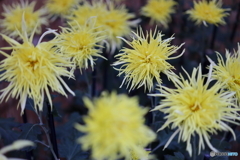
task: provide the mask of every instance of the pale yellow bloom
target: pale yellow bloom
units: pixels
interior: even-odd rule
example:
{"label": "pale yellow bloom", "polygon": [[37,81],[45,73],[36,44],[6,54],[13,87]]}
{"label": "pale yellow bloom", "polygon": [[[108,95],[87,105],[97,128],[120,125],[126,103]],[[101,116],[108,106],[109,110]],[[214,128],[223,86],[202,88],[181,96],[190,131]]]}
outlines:
{"label": "pale yellow bloom", "polygon": [[232,54],[228,51],[226,49],[226,59],[223,59],[223,58],[220,53],[217,53],[218,59],[218,61],[216,65],[212,60],[209,59],[213,67],[212,78],[225,85],[228,90],[236,92],[236,96],[239,102],[240,98],[240,56],[240,47],[238,44],[238,50],[236,51]]}
{"label": "pale yellow bloom", "polygon": [[198,24],[204,23],[204,25],[207,25],[207,23],[214,24],[214,25],[225,24],[224,17],[228,16],[229,14],[225,12],[229,10],[230,9],[225,9],[221,8],[222,4],[221,0],[212,0],[208,2],[207,0],[202,0],[198,2],[194,1],[194,8],[186,12],[186,13],[190,15],[190,19],[197,22],[195,23]]}
{"label": "pale yellow bloom", "polygon": [[120,72],[119,75],[125,74],[125,77],[123,81],[121,87],[124,83],[127,83],[127,88],[130,84],[130,90],[143,86],[146,91],[146,87],[150,92],[153,88],[153,80],[156,79],[157,83],[161,85],[160,73],[164,73],[166,75],[171,79],[174,79],[175,73],[171,70],[175,68],[166,60],[174,59],[179,57],[185,52],[183,51],[179,56],[173,57],[168,57],[175,53],[183,44],[179,46],[175,46],[170,44],[171,40],[175,38],[172,37],[167,39],[162,39],[163,35],[155,29],[155,30],[152,34],[152,30],[145,36],[141,28],[137,33],[133,32],[134,36],[132,42],[128,42],[128,41],[122,38],[131,48],[123,48],[115,57],[119,60],[112,65],[114,66],[121,65],[120,69],[114,68]]}
{"label": "pale yellow bloom", "polygon": [[106,58],[101,55],[103,46],[99,44],[107,37],[102,32],[98,32],[96,27],[95,26],[95,21],[93,17],[86,22],[84,26],[80,26],[76,21],[76,24],[74,24],[78,26],[72,27],[70,24],[70,28],[66,27],[62,27],[62,32],[58,35],[57,36],[55,40],[57,41],[57,46],[62,53],[71,59],[71,61],[75,64],[74,66],[80,67],[80,72],[83,68],[87,69],[89,65],[88,61],[90,61],[90,65],[94,70],[94,61],[98,59],[93,59],[96,57],[100,57],[104,59]]}
{"label": "pale yellow bloom", "polygon": [[156,22],[162,25],[166,28],[168,27],[168,24],[171,20],[171,14],[176,12],[175,11],[174,7],[177,3],[173,0],[150,0],[146,3],[148,4],[142,8],[141,11],[142,15],[147,16],[145,17],[150,17],[150,23],[153,24],[153,22]]}
{"label": "pale yellow bloom", "polygon": [[139,158],[138,155],[135,154],[135,152],[131,151],[131,159],[129,160],[147,160],[152,158],[155,156],[150,155],[151,151],[144,150],[146,151],[144,151],[145,155],[144,158]]}
{"label": "pale yellow bloom", "polygon": [[234,103],[234,92],[229,91],[225,91],[222,84],[218,83],[212,84],[214,85],[209,85],[211,81],[210,77],[205,83],[202,74],[201,64],[197,69],[194,68],[191,76],[185,71],[187,75],[187,80],[184,79],[182,75],[174,81],[176,89],[169,88],[161,85],[160,94],[153,94],[153,96],[159,96],[164,98],[160,103],[160,105],[155,107],[152,111],[160,111],[167,115],[165,118],[167,119],[165,123],[158,131],[163,129],[167,127],[171,127],[171,129],[177,129],[169,139],[164,148],[166,148],[175,136],[179,133],[179,137],[178,141],[182,140],[182,141],[188,143],[186,148],[191,157],[192,153],[191,138],[197,134],[199,138],[198,154],[200,154],[201,150],[205,148],[204,140],[208,147],[215,152],[219,152],[211,144],[209,139],[211,134],[215,134],[219,131],[230,131],[233,135],[234,139],[236,139],[235,133],[228,125],[228,123],[231,123],[239,125],[235,120],[240,119],[238,113],[237,113],[240,109]]}
{"label": "pale yellow bloom", "polygon": [[32,33],[30,37],[27,35],[25,22],[23,19],[22,29],[23,27],[22,34],[18,32],[24,43],[20,43],[11,38],[7,36],[2,34],[2,37],[9,43],[10,47],[0,48],[3,50],[12,50],[12,53],[9,55],[2,51],[0,51],[6,58],[1,62],[0,67],[0,71],[4,71],[0,76],[0,81],[6,81],[10,84],[5,88],[0,91],[3,92],[0,97],[1,101],[5,99],[8,100],[10,96],[14,98],[20,98],[21,110],[22,114],[26,103],[27,97],[33,98],[35,109],[37,106],[41,112],[43,108],[44,92],[46,94],[51,106],[52,103],[50,94],[50,90],[58,92],[63,95],[67,96],[63,87],[64,86],[70,93],[74,94],[68,87],[61,77],[61,76],[65,76],[70,78],[74,76],[67,69],[67,67],[72,67],[72,64],[61,54],[55,52],[56,50],[53,46],[55,45],[54,42],[41,42],[42,38],[47,34],[56,32],[52,30],[43,33],[35,47],[32,42],[36,30],[36,26]]}
{"label": "pale yellow bloom", "polygon": [[48,24],[47,19],[44,15],[46,14],[46,12],[45,8],[41,8],[35,11],[35,9],[36,1],[28,2],[29,1],[20,0],[20,2],[16,2],[14,3],[10,6],[3,5],[4,12],[2,14],[4,18],[0,20],[0,25],[2,29],[1,33],[3,33],[12,37],[16,37],[19,36],[18,31],[22,30],[21,25],[22,27],[22,16],[25,19],[27,28],[26,29],[27,34],[31,34],[35,27],[37,26],[36,33],[39,34],[41,33],[41,25],[46,25]]}
{"label": "pale yellow bloom", "polygon": [[[33,146],[34,146],[34,143],[28,140],[17,140],[15,141],[10,145],[3,147],[0,151],[0,160],[8,160],[7,156],[6,158],[6,156],[3,155],[6,153],[14,150],[18,150],[26,147]],[[14,158],[9,158],[10,159],[9,160],[11,159],[12,159]],[[22,159],[18,159],[16,160],[20,160]]]}
{"label": "pale yellow bloom", "polygon": [[49,13],[54,15],[61,16],[65,16],[69,14],[70,13],[70,9],[76,6],[81,1],[83,0],[47,0],[46,3],[46,8],[48,9]]}
{"label": "pale yellow bloom", "polygon": [[87,150],[91,149],[92,157],[99,160],[114,160],[125,157],[127,159],[131,159],[131,152],[135,153],[137,157],[141,158],[146,156],[145,152],[144,147],[154,140],[156,136],[154,132],[144,125],[144,116],[148,109],[141,108],[138,103],[138,99],[135,97],[128,97],[124,94],[118,95],[114,92],[110,94],[104,92],[100,98],[95,98],[92,103],[87,97],[83,99],[86,106],[89,110],[89,112],[87,116],[83,118],[85,125],[76,124],[75,127],[82,132],[86,134],[78,139],[78,141],[82,146],[83,150]]}
{"label": "pale yellow bloom", "polygon": [[74,9],[70,12],[72,12],[71,16],[67,17],[68,21],[72,26],[76,25],[75,21],[77,21],[80,25],[84,25],[88,19],[92,17],[96,17],[96,27],[102,26],[97,30],[99,31],[103,31],[101,30],[107,31],[103,34],[107,35],[107,40],[110,45],[108,48],[109,50],[111,47],[111,53],[113,53],[114,52],[116,48],[120,48],[122,41],[116,37],[119,36],[123,37],[129,35],[131,31],[131,27],[137,25],[138,21],[131,21],[135,16],[134,14],[128,13],[127,9],[123,5],[118,7],[113,3],[110,1],[106,3],[102,1],[93,1],[91,5],[89,2],[85,2],[83,5],[79,5],[76,9]]}

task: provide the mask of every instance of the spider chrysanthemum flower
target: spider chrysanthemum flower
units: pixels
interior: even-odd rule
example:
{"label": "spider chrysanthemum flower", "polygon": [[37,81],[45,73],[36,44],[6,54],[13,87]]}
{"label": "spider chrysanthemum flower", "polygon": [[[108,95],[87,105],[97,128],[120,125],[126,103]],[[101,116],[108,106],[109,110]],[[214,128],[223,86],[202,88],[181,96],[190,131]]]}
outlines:
{"label": "spider chrysanthemum flower", "polygon": [[225,24],[224,17],[225,17],[230,14],[226,13],[229,9],[225,9],[221,8],[222,5],[221,0],[212,0],[208,2],[207,0],[203,0],[198,2],[194,1],[194,8],[186,12],[186,13],[190,15],[190,19],[197,22],[195,23],[198,24],[204,23],[204,25],[207,25],[207,23],[216,25],[221,24]]}
{"label": "spider chrysanthemum flower", "polygon": [[71,8],[76,6],[81,0],[47,0],[46,3],[46,7],[49,12],[50,13],[57,16],[65,16],[69,14]]}
{"label": "spider chrysanthemum flower", "polygon": [[112,66],[122,65],[120,69],[114,68],[120,72],[119,75],[125,74],[125,77],[123,81],[121,87],[126,81],[127,87],[130,85],[130,90],[143,86],[146,91],[146,87],[150,92],[153,88],[153,80],[156,79],[157,83],[161,85],[160,73],[164,73],[166,75],[170,78],[174,79],[174,72],[171,70],[175,68],[171,64],[167,62],[167,60],[174,59],[179,57],[185,52],[183,51],[179,56],[173,57],[168,57],[175,53],[183,44],[179,46],[175,46],[170,44],[171,40],[175,38],[172,37],[167,39],[162,39],[163,35],[161,32],[157,32],[157,28],[152,34],[152,31],[145,36],[141,28],[138,33],[133,32],[134,36],[132,42],[128,42],[128,41],[122,38],[131,48],[123,48],[118,55],[114,56],[118,59]]}
{"label": "spider chrysanthemum flower", "polygon": [[160,90],[161,94],[152,94],[155,96],[165,97],[160,103],[160,105],[155,107],[154,111],[158,110],[168,115],[164,118],[167,119],[165,123],[159,130],[161,130],[169,126],[173,129],[177,129],[169,139],[164,148],[166,148],[175,136],[179,133],[179,141],[181,140],[187,143],[187,150],[191,156],[192,154],[191,137],[198,135],[199,139],[198,153],[200,154],[201,150],[205,148],[204,141],[205,141],[208,147],[214,152],[218,152],[211,144],[209,139],[211,134],[215,134],[219,131],[230,131],[233,135],[234,139],[236,139],[235,133],[228,125],[226,122],[240,125],[234,121],[239,118],[239,114],[236,112],[240,110],[234,103],[234,99],[233,95],[236,93],[229,91],[225,91],[222,84],[216,83],[212,86],[208,85],[211,81],[209,78],[204,85],[204,79],[202,74],[201,65],[198,69],[194,68],[191,76],[185,71],[188,77],[188,80],[185,80],[182,75],[174,82],[176,89],[173,89],[163,86],[162,85]]}
{"label": "spider chrysanthemum flower", "polygon": [[175,13],[174,7],[177,3],[173,0],[149,0],[146,6],[143,7],[141,12],[143,16],[150,17],[150,23],[153,24],[153,22],[159,23],[159,24],[163,25],[163,27],[167,28],[168,26],[168,24],[171,20],[171,14],[174,13]]}
{"label": "spider chrysanthemum flower", "polygon": [[211,63],[213,67],[212,78],[225,85],[228,90],[236,92],[236,96],[239,102],[240,98],[240,69],[239,71],[240,65],[240,47],[238,44],[238,50],[236,51],[231,55],[232,54],[228,51],[226,51],[226,60],[224,60],[220,53],[217,53],[218,57],[218,63],[216,64],[212,61],[210,60]]}
{"label": "spider chrysanthemum flower", "polygon": [[127,159],[131,159],[131,152],[135,152],[136,156],[141,158],[146,156],[146,152],[144,149],[144,147],[154,140],[156,136],[154,132],[144,125],[144,116],[147,112],[147,109],[141,108],[138,103],[138,99],[135,97],[128,97],[124,94],[118,95],[114,92],[110,94],[104,92],[101,97],[93,100],[93,102],[86,98],[83,99],[85,104],[89,110],[89,112],[87,116],[83,118],[85,125],[76,124],[75,127],[82,132],[86,134],[79,138],[78,142],[82,144],[82,148],[85,150],[91,149],[92,153],[92,157],[101,160],[107,159],[110,160],[114,160],[125,157]]}
{"label": "spider chrysanthemum flower", "polygon": [[129,35],[131,32],[131,27],[132,27],[136,26],[139,21],[138,20],[132,21],[131,21],[135,16],[134,14],[128,13],[127,9],[122,5],[117,7],[113,2],[109,1],[106,3],[102,1],[93,1],[91,5],[89,2],[86,2],[82,5],[71,11],[72,12],[71,16],[68,16],[67,18],[69,22],[72,26],[76,25],[75,22],[76,20],[80,25],[84,25],[87,20],[92,17],[96,17],[96,27],[101,26],[103,26],[97,31],[106,30],[107,40],[110,45],[111,51],[112,54],[114,52],[116,48],[120,48],[122,41],[116,37],[119,36],[124,37]]}
{"label": "spider chrysanthemum flower", "polygon": [[37,27],[33,31],[30,37],[26,33],[26,26],[23,20],[22,27],[22,33],[19,32],[19,36],[23,39],[23,43],[20,43],[9,37],[5,35],[1,34],[4,39],[12,46],[0,49],[11,50],[13,52],[9,55],[1,50],[0,53],[7,57],[0,63],[0,71],[4,71],[0,76],[0,81],[4,80],[11,83],[7,87],[1,90],[2,94],[1,93],[0,100],[3,101],[4,99],[8,100],[10,96],[14,98],[20,98],[19,104],[21,104],[21,112],[22,114],[26,104],[27,96],[34,100],[34,107],[42,111],[43,104],[44,98],[44,92],[46,94],[51,106],[52,104],[50,93],[50,90],[58,92],[63,95],[67,96],[63,87],[64,86],[70,93],[74,94],[68,87],[61,77],[62,76],[73,77],[72,73],[67,70],[67,67],[72,67],[72,65],[67,58],[63,55],[55,52],[54,43],[48,42],[41,42],[43,36],[50,33],[54,33],[54,31],[50,30],[44,33],[40,38],[36,46],[32,45],[33,37]]}
{"label": "spider chrysanthemum flower", "polygon": [[104,59],[106,58],[100,55],[103,46],[99,44],[106,38],[103,32],[99,32],[95,26],[95,22],[94,19],[90,19],[84,24],[86,25],[80,26],[76,21],[75,28],[70,25],[70,29],[69,27],[62,27],[62,32],[56,37],[57,45],[60,51],[61,52],[71,59],[71,60],[75,65],[76,66],[80,68],[80,72],[82,68],[88,69],[89,64],[88,60],[89,62],[90,60],[90,65],[93,70],[94,66],[94,57],[100,57]]}
{"label": "spider chrysanthemum flower", "polygon": [[36,34],[37,32],[37,34],[41,33],[41,25],[46,25],[48,24],[47,19],[44,15],[46,14],[46,10],[43,8],[40,9],[35,11],[34,9],[35,7],[36,1],[33,1],[30,3],[26,1],[21,0],[20,2],[16,3],[14,3],[10,6],[3,5],[4,12],[2,14],[4,18],[0,20],[0,25],[2,29],[2,31],[1,32],[12,37],[16,37],[19,36],[17,30],[23,30],[21,29],[22,23],[22,17],[24,14],[24,18],[26,22],[27,28],[26,32],[30,35],[37,24]]}

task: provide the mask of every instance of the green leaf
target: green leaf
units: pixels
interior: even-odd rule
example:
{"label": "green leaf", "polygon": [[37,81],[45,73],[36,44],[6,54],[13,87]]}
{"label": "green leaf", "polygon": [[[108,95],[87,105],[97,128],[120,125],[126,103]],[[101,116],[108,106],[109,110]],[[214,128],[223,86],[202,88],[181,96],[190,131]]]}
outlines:
{"label": "green leaf", "polygon": [[66,158],[68,160],[75,160],[84,159],[88,159],[89,155],[89,152],[85,152],[81,150],[81,145],[76,142],[77,137],[78,139],[81,135],[82,137],[82,133],[78,132],[76,129],[72,128],[67,136],[61,140],[61,142],[58,146],[60,157]]}
{"label": "green leaf", "polygon": [[170,155],[165,155],[165,159],[168,160],[185,160],[184,155],[180,152],[174,152],[174,156]]}
{"label": "green leaf", "polygon": [[61,139],[69,135],[69,130],[70,132],[73,128],[74,123],[78,123],[82,122],[82,118],[79,113],[75,112],[73,113],[69,116],[69,117],[68,121],[64,124],[56,127],[56,133],[58,137],[56,138]]}
{"label": "green leaf", "polygon": [[213,138],[212,137],[211,142],[213,146],[214,147],[220,151],[226,151],[231,148],[231,144],[228,142],[223,140],[222,142],[220,139]]}
{"label": "green leaf", "polygon": [[[157,137],[160,142],[159,147],[161,146],[165,146],[165,145],[169,139],[175,131],[169,130],[171,131],[165,131],[168,129],[164,129],[166,130],[159,131],[157,135]],[[167,149],[175,150],[175,149],[179,147],[179,143],[177,142],[178,138],[178,135],[176,135],[168,146]]]}
{"label": "green leaf", "polygon": [[240,131],[239,130],[235,130],[236,138],[236,140],[239,144],[240,142]]}
{"label": "green leaf", "polygon": [[37,136],[38,138],[38,134],[39,135],[42,133],[39,124],[35,124],[25,123],[26,124],[22,124],[20,128],[22,131],[19,137],[17,138],[20,139],[25,139],[33,141],[38,140]]}
{"label": "green leaf", "polygon": [[14,141],[18,139],[19,133],[17,130],[13,130],[20,125],[16,121],[15,123],[14,118],[0,118],[0,136],[2,140],[3,138],[4,145],[8,145],[12,143]]}
{"label": "green leaf", "polygon": [[60,140],[60,144],[58,146],[60,157],[67,158],[67,160],[72,160],[87,159],[88,156],[89,158],[89,153],[87,152],[83,152],[81,149],[81,148],[80,144],[76,143],[76,141],[82,134],[73,127],[75,122],[76,123],[82,122],[82,117],[77,112],[73,112],[69,117],[68,121],[64,124],[56,128],[56,132]]}
{"label": "green leaf", "polygon": [[61,113],[60,115],[58,108],[60,108],[54,105],[52,107],[52,112],[54,117],[56,118],[57,117],[62,118]]}

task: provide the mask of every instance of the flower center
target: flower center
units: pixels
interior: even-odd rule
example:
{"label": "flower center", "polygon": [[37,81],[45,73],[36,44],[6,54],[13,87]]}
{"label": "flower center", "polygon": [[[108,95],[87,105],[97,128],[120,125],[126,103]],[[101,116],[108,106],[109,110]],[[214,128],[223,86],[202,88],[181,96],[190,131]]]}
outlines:
{"label": "flower center", "polygon": [[[147,55],[144,60],[144,63],[150,63],[151,59],[150,57],[152,56],[148,55]],[[146,53],[148,54],[148,50]]]}
{"label": "flower center", "polygon": [[61,7],[69,6],[69,3],[67,1],[63,0],[58,2],[61,2],[59,3]]}
{"label": "flower center", "polygon": [[115,28],[115,26],[114,22],[106,22],[105,24],[111,28]]}
{"label": "flower center", "polygon": [[204,12],[207,16],[210,12],[208,10],[205,10]]}
{"label": "flower center", "polygon": [[240,86],[240,80],[236,79],[235,78],[234,83]]}
{"label": "flower center", "polygon": [[78,50],[83,50],[87,48],[87,46],[83,45],[79,45],[78,48]]}
{"label": "flower center", "polygon": [[31,68],[32,68],[33,71],[37,69],[38,65],[38,61],[36,60],[30,61],[32,60],[28,61],[29,65],[27,65]]}
{"label": "flower center", "polygon": [[29,57],[27,60],[27,65],[32,71],[36,70],[39,65],[39,61],[34,53],[30,56]]}
{"label": "flower center", "polygon": [[149,63],[150,62],[150,58],[146,57],[148,58],[145,58],[145,63]]}
{"label": "flower center", "polygon": [[233,80],[233,81],[235,84],[240,86],[240,79],[235,77],[236,76],[232,76]]}
{"label": "flower center", "polygon": [[199,110],[200,108],[201,110],[201,105],[197,102],[195,102],[195,104],[190,106],[191,111],[195,112]]}

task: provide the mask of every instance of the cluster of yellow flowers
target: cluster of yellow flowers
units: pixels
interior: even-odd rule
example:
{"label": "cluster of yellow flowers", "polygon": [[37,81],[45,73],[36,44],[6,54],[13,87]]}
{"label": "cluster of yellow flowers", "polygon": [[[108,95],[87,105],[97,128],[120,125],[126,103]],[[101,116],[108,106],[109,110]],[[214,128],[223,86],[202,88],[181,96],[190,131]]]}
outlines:
{"label": "cluster of yellow flowers", "polygon": [[[217,65],[210,58],[209,74],[206,80],[202,74],[202,67],[194,68],[191,76],[186,72],[187,80],[182,76],[174,73],[174,67],[167,60],[176,59],[183,55],[184,49],[178,56],[173,56],[184,44],[178,46],[170,45],[174,37],[164,38],[162,33],[156,29],[145,33],[140,26],[136,32],[132,31],[131,27],[136,27],[140,21],[133,13],[129,13],[124,5],[118,5],[111,1],[95,0],[91,2],[79,0],[47,0],[43,8],[35,10],[35,3],[21,0],[20,3],[14,3],[10,6],[3,6],[4,10],[1,26],[4,30],[1,34],[4,40],[8,42],[10,46],[1,48],[0,53],[6,57],[0,64],[0,68],[3,72],[0,76],[0,80],[9,82],[8,86],[1,90],[0,101],[7,100],[11,97],[20,99],[21,113],[23,113],[28,97],[33,99],[36,110],[42,111],[45,93],[52,106],[51,91],[55,91],[63,95],[67,96],[65,89],[74,96],[75,94],[64,81],[62,77],[74,78],[74,72],[76,68],[82,69],[93,68],[97,57],[107,59],[102,54],[105,45],[110,53],[114,53],[116,49],[120,49],[124,41],[129,47],[123,47],[115,57],[117,61],[112,64],[119,73],[119,76],[124,75],[122,86],[125,82],[129,91],[144,86],[145,91],[153,91],[155,79],[159,87],[160,94],[150,94],[150,96],[159,96],[165,98],[151,111],[160,111],[167,114],[165,123],[159,131],[171,126],[171,129],[177,129],[169,139],[164,148],[168,146],[174,137],[179,133],[179,141],[187,142],[187,150],[192,156],[191,138],[197,134],[199,138],[199,154],[205,147],[204,140],[210,149],[217,152],[210,142],[210,135],[222,131],[230,131],[236,140],[235,132],[228,126],[227,122],[239,125],[235,120],[239,120],[240,80],[239,72],[240,48],[231,55],[227,50],[226,55],[226,62],[219,53]],[[131,159],[135,157],[147,159],[148,155],[144,148],[150,143],[156,139],[156,134],[144,124],[144,116],[149,110],[145,108],[141,108],[136,97],[129,97],[123,94],[118,95],[114,92],[110,93],[104,92],[99,98],[93,99],[83,98],[86,106],[89,110],[88,115],[83,118],[85,125],[76,124],[74,128],[86,134],[78,139],[82,146],[83,150],[92,150],[92,158],[102,160],[107,159],[111,160],[122,158]],[[226,9],[221,8],[221,1],[214,0],[210,2],[204,0],[194,3],[194,8],[186,12],[198,24],[225,24],[224,19],[228,14]],[[145,16],[151,18],[151,23],[155,22],[167,28],[171,18],[171,14],[175,12],[176,1],[170,0],[149,0],[140,13]],[[49,14],[55,18],[59,16],[66,21],[60,32],[50,29],[43,33],[35,45],[33,42],[35,34],[41,34],[41,25],[48,25]],[[160,74],[164,73],[174,84],[176,88],[172,89],[162,85]],[[54,39],[44,42],[43,38],[48,34],[54,34]],[[11,51],[10,55],[5,51]],[[213,85],[209,84],[216,81]]]}
{"label": "cluster of yellow flowers", "polygon": [[94,1],[94,3],[87,2],[87,1],[82,5],[77,6],[75,9],[73,9],[70,15],[66,16],[67,19],[72,26],[76,26],[76,21],[81,25],[83,25],[86,21],[88,19],[92,17],[96,17],[96,27],[100,27],[95,30],[100,31],[105,30],[104,35],[107,35],[106,40],[109,44],[111,49],[111,53],[113,53],[117,47],[119,49],[122,43],[122,41],[116,37],[121,36],[121,37],[125,36],[128,36],[131,31],[131,27],[135,27],[139,21],[140,20],[130,20],[136,17],[135,16],[135,15],[127,12],[125,6],[118,6],[114,3],[110,1],[105,2],[101,0],[99,1]]}

